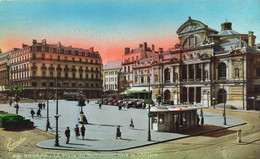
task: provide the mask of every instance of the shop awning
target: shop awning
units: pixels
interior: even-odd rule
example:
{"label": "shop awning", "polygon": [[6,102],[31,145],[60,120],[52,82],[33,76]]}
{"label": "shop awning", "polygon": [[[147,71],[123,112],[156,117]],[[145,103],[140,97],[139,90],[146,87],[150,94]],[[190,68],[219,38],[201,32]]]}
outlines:
{"label": "shop awning", "polygon": [[128,93],[126,92],[122,92],[118,95],[126,95]]}
{"label": "shop awning", "polygon": [[[140,87],[133,87],[130,89],[125,91],[128,93],[148,93],[148,91],[149,93],[148,88]],[[152,90],[150,87],[150,92]]]}

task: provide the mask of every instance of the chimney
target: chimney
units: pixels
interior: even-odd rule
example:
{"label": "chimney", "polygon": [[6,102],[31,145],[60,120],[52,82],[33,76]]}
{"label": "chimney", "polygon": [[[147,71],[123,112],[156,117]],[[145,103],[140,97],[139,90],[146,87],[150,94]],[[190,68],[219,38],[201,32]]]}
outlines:
{"label": "chimney", "polygon": [[22,48],[28,47],[29,46],[23,43],[22,46]]}
{"label": "chimney", "polygon": [[126,47],[125,50],[125,54],[128,54],[130,52],[130,48],[128,47]]}
{"label": "chimney", "polygon": [[94,47],[92,47],[88,50],[91,50],[89,51],[93,53],[94,51]]}
{"label": "chimney", "polygon": [[[57,45],[58,48],[61,48],[61,42],[59,41]],[[45,44],[46,46],[46,42],[45,40]]]}
{"label": "chimney", "polygon": [[139,44],[139,48],[142,48],[143,46],[143,44]]}
{"label": "chimney", "polygon": [[248,46],[252,47],[254,44],[254,39],[255,41],[254,36],[253,34],[255,33],[253,31],[249,31],[248,34]]}
{"label": "chimney", "polygon": [[152,45],[152,51],[156,50],[155,49],[155,47],[153,43]]}
{"label": "chimney", "polygon": [[147,49],[147,43],[145,41],[143,44],[143,51],[146,51]]}
{"label": "chimney", "polygon": [[42,41],[42,45],[45,46],[46,46],[46,39],[43,39]]}
{"label": "chimney", "polygon": [[158,50],[161,55],[163,51],[163,48],[159,48]]}
{"label": "chimney", "polygon": [[37,44],[37,40],[33,39],[32,42],[33,46],[35,44]]}
{"label": "chimney", "polygon": [[232,23],[228,22],[224,22],[226,23],[222,23],[221,26],[221,31],[226,30],[232,30]]}

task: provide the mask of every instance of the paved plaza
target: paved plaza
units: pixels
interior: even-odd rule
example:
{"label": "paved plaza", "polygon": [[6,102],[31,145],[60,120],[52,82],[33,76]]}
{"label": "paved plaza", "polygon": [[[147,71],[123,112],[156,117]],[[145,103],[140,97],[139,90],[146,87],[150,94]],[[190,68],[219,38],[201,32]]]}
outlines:
{"label": "paved plaza", "polygon": [[[74,130],[76,124],[81,126],[78,122],[78,118],[80,110],[76,101],[69,101],[59,100],[59,134],[61,137],[59,140],[60,147],[54,146],[55,140],[44,141],[37,144],[40,147],[44,148],[74,150],[100,150],[104,151],[117,150],[122,150],[158,143],[190,136],[186,134],[170,133],[151,131],[152,141],[147,141],[148,130],[148,123],[147,110],[141,109],[128,109],[124,108],[119,111],[117,106],[103,105],[101,110],[93,100],[83,108],[84,113],[86,116],[89,123],[85,125],[86,131],[85,139],[84,141],[80,135],[80,140],[76,140]],[[31,118],[30,110],[33,109],[36,113],[38,109],[38,103],[20,103],[19,113],[25,117],[34,121],[36,127],[44,131],[46,128],[47,104],[45,109],[41,110],[42,117]],[[245,122],[231,116],[227,116],[227,125],[223,125],[223,118],[222,114],[204,112],[204,121],[205,125],[212,125],[217,126],[220,128],[226,128],[238,125],[245,124]],[[55,134],[55,123],[56,105],[55,101],[49,101],[50,114],[49,112],[51,127],[54,129],[48,132]],[[15,113],[15,108],[12,107],[6,104],[1,104],[1,110],[11,113]],[[70,127],[71,133],[70,143],[66,145],[66,140],[64,132],[67,127]],[[122,139],[116,139],[116,129],[119,124],[121,127]],[[135,126],[133,130],[129,128],[131,118],[132,118]],[[198,110],[198,114],[200,114],[200,110]]]}

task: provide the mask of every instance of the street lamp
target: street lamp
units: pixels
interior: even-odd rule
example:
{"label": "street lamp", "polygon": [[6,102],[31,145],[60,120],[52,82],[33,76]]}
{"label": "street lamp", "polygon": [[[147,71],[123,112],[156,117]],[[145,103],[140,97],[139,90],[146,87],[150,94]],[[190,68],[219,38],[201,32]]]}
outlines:
{"label": "street lamp", "polygon": [[151,137],[150,124],[150,101],[151,103],[150,99],[151,101],[150,96],[150,76],[148,76],[148,81],[149,85],[148,92],[149,90],[148,95],[149,102],[148,105],[148,141],[151,141]]}
{"label": "street lamp", "polygon": [[223,84],[223,95],[222,93],[223,97],[224,109],[223,115],[224,117],[224,125],[226,125],[226,113],[225,104],[226,100],[224,94],[224,82]]}
{"label": "street lamp", "polygon": [[46,92],[47,98],[46,96],[47,100],[47,121],[46,126],[46,130],[47,132],[50,124],[49,119],[49,104],[48,91],[48,85],[47,87],[47,94]]}
{"label": "street lamp", "polygon": [[58,117],[59,119],[58,110],[58,78],[57,67],[56,69],[56,116],[55,114],[56,122],[56,135],[55,142],[55,146],[59,146],[58,131]]}

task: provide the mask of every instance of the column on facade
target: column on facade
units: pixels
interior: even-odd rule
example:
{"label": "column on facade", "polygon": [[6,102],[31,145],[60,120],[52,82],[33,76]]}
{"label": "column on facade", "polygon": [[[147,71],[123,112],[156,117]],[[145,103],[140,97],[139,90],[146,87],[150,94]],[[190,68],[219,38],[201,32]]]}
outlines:
{"label": "column on facade", "polygon": [[196,87],[194,87],[194,104],[196,104]]}
{"label": "column on facade", "polygon": [[194,81],[196,81],[196,77],[197,79],[196,74],[196,64],[193,65],[194,69]]}
{"label": "column on facade", "polygon": [[189,81],[189,65],[186,65],[187,69],[186,68],[187,72],[187,81]]}
{"label": "column on facade", "polygon": [[187,87],[187,101],[189,104],[190,99],[189,101],[189,91],[190,87]]}
{"label": "column on facade", "polygon": [[200,64],[201,66],[201,81],[203,81],[204,77],[204,63]]}

